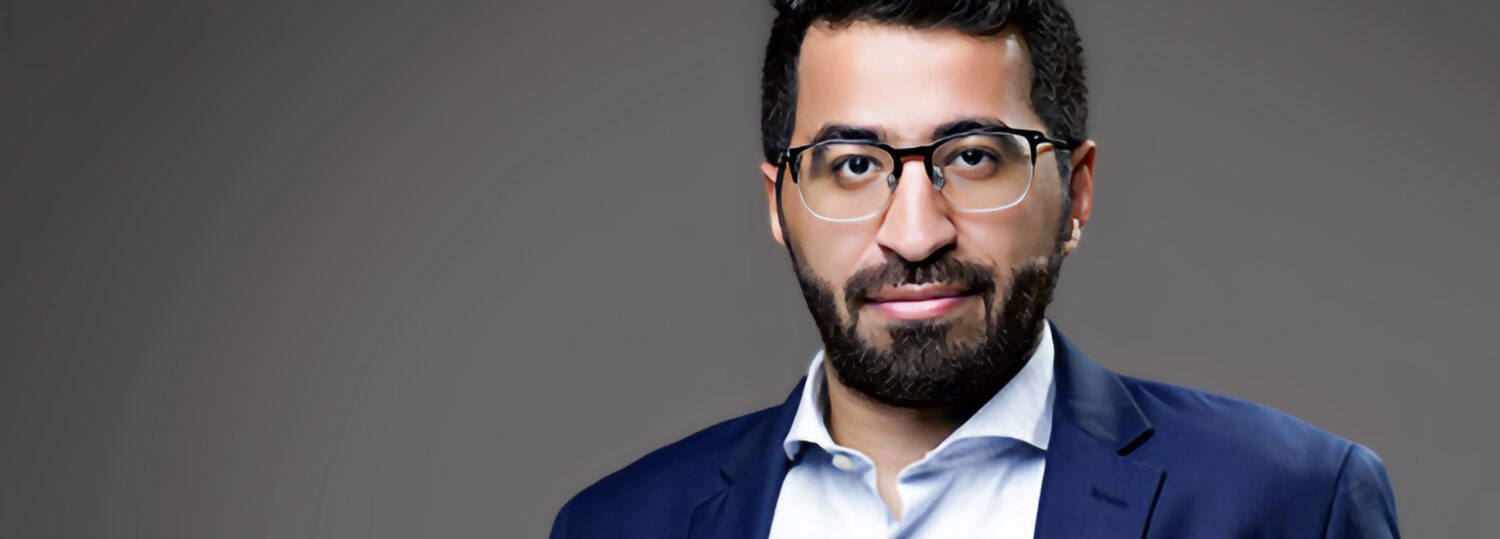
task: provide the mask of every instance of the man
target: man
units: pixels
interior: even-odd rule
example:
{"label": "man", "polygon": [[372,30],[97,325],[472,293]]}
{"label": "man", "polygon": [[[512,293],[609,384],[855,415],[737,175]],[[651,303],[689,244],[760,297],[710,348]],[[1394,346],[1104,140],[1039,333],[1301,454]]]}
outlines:
{"label": "man", "polygon": [[763,74],[763,166],[772,234],[787,250],[825,346],[784,404],[716,425],[656,451],[594,484],[567,503],[556,517],[552,537],[1331,537],[1397,537],[1395,505],[1382,463],[1373,452],[1267,407],[1118,374],[1093,363],[1044,316],[1065,257],[1076,249],[1091,215],[1096,143],[1085,137],[1086,104],[1079,43],[1070,15],[1055,1],[802,1],[778,2]]}

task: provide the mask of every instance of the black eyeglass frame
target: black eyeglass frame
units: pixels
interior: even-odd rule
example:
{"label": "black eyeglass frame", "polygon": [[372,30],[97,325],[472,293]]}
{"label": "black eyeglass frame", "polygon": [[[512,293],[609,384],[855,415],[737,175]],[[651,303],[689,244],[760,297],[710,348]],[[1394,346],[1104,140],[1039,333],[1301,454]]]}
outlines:
{"label": "black eyeglass frame", "polygon": [[[926,145],[898,148],[878,141],[835,139],[784,149],[778,157],[777,191],[779,195],[784,170],[791,169],[792,182],[797,185],[800,194],[800,156],[807,150],[821,145],[838,144],[859,144],[881,149],[892,157],[896,170],[887,179],[888,186],[893,192],[904,171],[905,157],[915,155],[922,156],[929,180],[937,190],[941,191],[945,183],[943,175],[933,162],[935,149],[952,140],[980,134],[1003,134],[1021,136],[1030,143],[1029,151],[1032,178],[1034,178],[1038,149],[1041,144],[1048,143],[1059,149],[1070,151],[1080,146],[1081,142],[1070,143],[1049,137],[1040,131],[1006,127],[987,127],[944,136]],[[855,221],[865,219],[879,213],[878,211],[869,216],[856,218],[830,218],[814,213],[823,219],[835,221]],[[989,211],[985,210],[968,210],[973,211]]]}

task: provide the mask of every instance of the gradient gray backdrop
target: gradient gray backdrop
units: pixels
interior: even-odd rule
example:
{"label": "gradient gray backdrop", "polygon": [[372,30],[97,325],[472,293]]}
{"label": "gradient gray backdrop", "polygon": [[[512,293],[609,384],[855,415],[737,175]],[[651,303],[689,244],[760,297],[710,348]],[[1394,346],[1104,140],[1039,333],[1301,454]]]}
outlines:
{"label": "gradient gray backdrop", "polygon": [[[758,166],[758,73],[772,11],[764,1],[372,2],[3,2],[3,161],[0,206],[0,536],[25,538],[540,537],[567,496],[650,450],[717,421],[781,402],[819,345],[782,249],[771,240]],[[1497,537],[1496,404],[1496,174],[1500,9],[1485,1],[1072,1],[1085,44],[1098,157],[1095,213],[1080,251],[1067,261],[1051,317],[1095,359],[1117,370],[1271,404],[1376,450],[1387,463],[1409,537]]]}

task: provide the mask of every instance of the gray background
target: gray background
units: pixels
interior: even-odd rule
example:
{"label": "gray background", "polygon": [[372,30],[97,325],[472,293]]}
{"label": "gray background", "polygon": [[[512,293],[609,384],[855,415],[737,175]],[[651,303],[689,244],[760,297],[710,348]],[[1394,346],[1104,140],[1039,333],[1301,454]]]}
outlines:
{"label": "gray background", "polygon": [[[541,537],[560,503],[587,484],[652,449],[719,420],[780,402],[819,345],[782,250],[770,239],[758,171],[758,72],[772,10],[763,1],[549,2],[4,2],[3,168],[0,189],[0,537]],[[1095,213],[1080,251],[1068,260],[1051,317],[1096,360],[1121,371],[1265,402],[1376,449],[1389,467],[1406,533],[1414,538],[1498,536],[1494,404],[1496,304],[1495,136],[1500,10],[1484,1],[1072,1],[1085,42],[1098,158]]]}

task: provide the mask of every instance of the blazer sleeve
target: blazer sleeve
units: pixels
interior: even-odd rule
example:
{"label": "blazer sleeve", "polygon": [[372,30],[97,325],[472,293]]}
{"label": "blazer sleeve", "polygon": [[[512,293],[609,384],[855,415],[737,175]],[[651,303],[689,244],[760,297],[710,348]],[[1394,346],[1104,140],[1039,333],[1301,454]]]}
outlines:
{"label": "blazer sleeve", "polygon": [[1346,455],[1336,484],[1331,510],[1324,537],[1328,539],[1367,539],[1382,538],[1399,539],[1400,535],[1392,490],[1383,463],[1373,451],[1359,444],[1352,444]]}

